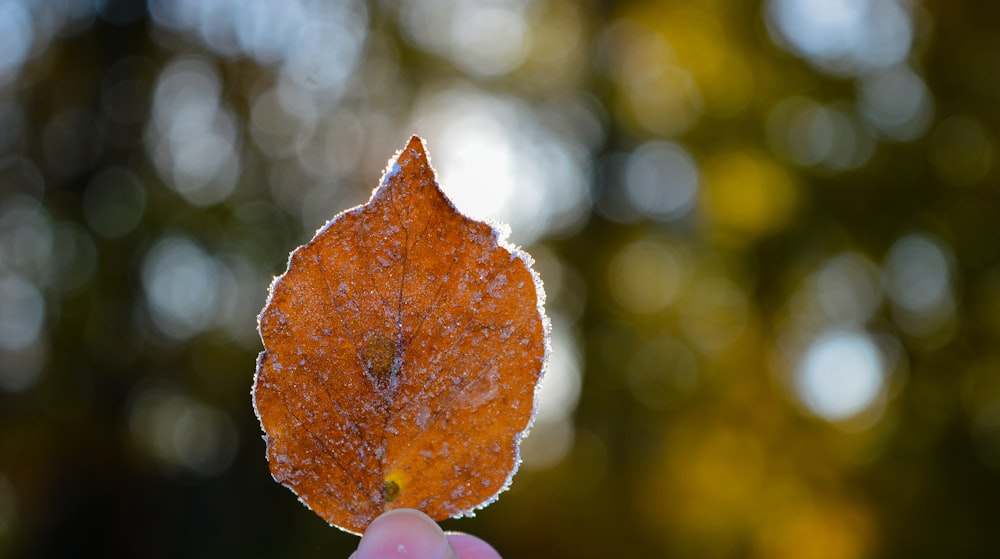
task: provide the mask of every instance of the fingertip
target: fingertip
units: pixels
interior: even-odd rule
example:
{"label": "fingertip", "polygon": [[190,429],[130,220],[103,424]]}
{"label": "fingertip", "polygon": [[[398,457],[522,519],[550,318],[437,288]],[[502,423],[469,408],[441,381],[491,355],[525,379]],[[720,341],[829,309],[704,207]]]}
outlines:
{"label": "fingertip", "polygon": [[413,559],[455,559],[455,555],[450,546],[448,539],[438,525],[424,513],[411,509],[397,509],[385,513],[374,520],[366,530],[353,557],[357,559],[385,559],[406,557]]}
{"label": "fingertip", "polygon": [[499,553],[489,544],[483,540],[469,534],[448,532],[446,536],[451,547],[460,559],[502,559]]}

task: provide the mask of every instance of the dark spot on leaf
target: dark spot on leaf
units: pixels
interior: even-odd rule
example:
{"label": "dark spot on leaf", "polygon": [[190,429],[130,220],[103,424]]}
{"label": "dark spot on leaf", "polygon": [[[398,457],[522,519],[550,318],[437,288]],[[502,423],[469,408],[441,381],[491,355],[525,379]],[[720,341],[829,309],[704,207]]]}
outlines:
{"label": "dark spot on leaf", "polygon": [[386,503],[390,503],[394,501],[399,495],[400,491],[400,487],[396,482],[392,481],[386,481],[383,486],[383,498]]}

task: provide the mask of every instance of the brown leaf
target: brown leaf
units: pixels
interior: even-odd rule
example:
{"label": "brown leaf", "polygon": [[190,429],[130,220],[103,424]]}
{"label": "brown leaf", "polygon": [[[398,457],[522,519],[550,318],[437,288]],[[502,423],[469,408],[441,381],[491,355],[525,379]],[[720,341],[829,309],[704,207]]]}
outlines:
{"label": "brown leaf", "polygon": [[489,225],[461,216],[439,188],[420,137],[414,136],[387,169],[368,203],[339,214],[290,255],[287,273],[275,279],[258,324],[265,349],[259,356],[253,391],[254,406],[267,440],[267,457],[274,478],[297,494],[300,500],[328,522],[350,532],[361,533],[378,514],[396,507],[416,507],[438,520],[467,514],[491,502],[509,483],[518,464],[518,444],[526,434],[533,412],[535,394],[548,354],[548,323],[543,311],[544,293],[529,256],[504,242],[503,235]]}

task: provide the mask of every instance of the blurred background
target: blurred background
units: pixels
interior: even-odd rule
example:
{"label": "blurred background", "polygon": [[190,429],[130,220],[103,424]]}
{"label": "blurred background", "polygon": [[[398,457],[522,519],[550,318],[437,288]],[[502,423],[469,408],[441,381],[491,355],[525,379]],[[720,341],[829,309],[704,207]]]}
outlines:
{"label": "blurred background", "polygon": [[337,212],[367,200],[389,157],[415,132],[426,138],[443,187],[463,212],[510,223],[513,240],[533,254],[548,291],[554,350],[536,422],[512,488],[474,518],[444,524],[486,538],[508,557],[860,558],[1000,556],[1000,191],[996,160],[1000,99],[1000,3],[950,0],[815,0],[612,2],[577,0],[278,1],[258,0],[0,0],[0,557],[347,557],[358,538],[329,527],[271,479],[249,392],[260,342],[254,326],[271,278],[284,270],[288,253]]}

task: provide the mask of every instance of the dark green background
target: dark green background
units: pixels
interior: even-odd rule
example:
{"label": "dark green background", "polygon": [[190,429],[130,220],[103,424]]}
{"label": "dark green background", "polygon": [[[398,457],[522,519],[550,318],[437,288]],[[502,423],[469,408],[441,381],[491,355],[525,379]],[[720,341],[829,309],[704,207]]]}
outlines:
{"label": "dark green background", "polygon": [[[511,489],[475,517],[443,524],[487,539],[507,557],[875,558],[1000,556],[1000,192],[996,161],[1000,98],[1000,6],[992,2],[857,0],[827,4],[862,9],[853,30],[874,28],[870,49],[798,52],[759,2],[495,2],[490,13],[474,2],[372,2],[340,10],[317,3],[10,1],[0,3],[0,76],[0,302],[0,404],[0,557],[347,557],[358,538],[329,527],[271,479],[249,393],[259,343],[253,327],[271,277],[283,271],[288,253],[338,211],[365,201],[391,155],[414,131],[425,136],[440,173],[448,173],[455,130],[508,141],[478,143],[484,165],[460,176],[490,186],[506,155],[541,178],[514,186],[548,192],[513,215],[513,239],[537,256],[560,337],[566,398],[534,435],[555,454],[529,450]],[[842,330],[877,346],[884,376],[875,401],[842,419],[811,413],[791,380],[808,341]],[[630,200],[626,184],[637,150],[649,146],[687,152],[700,177],[692,198],[670,213]],[[847,255],[870,299],[816,275],[838,255]],[[212,300],[195,299],[180,315],[151,303],[153,284],[181,301],[206,277],[213,281]],[[909,34],[890,64],[879,58],[878,41],[895,42],[896,22]],[[278,46],[304,37],[311,57],[288,63]],[[841,12],[816,13],[823,2],[789,2],[828,24]],[[906,299],[905,290],[932,295],[929,307]],[[273,50],[252,38],[278,37]],[[306,24],[327,22],[312,36]]]}

